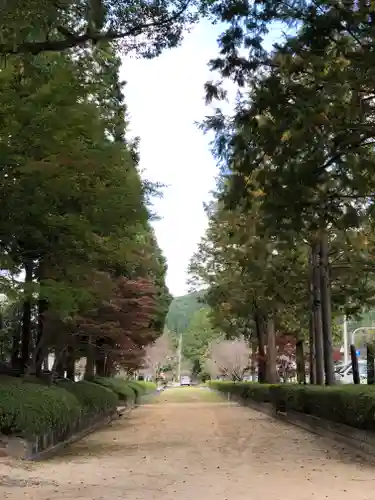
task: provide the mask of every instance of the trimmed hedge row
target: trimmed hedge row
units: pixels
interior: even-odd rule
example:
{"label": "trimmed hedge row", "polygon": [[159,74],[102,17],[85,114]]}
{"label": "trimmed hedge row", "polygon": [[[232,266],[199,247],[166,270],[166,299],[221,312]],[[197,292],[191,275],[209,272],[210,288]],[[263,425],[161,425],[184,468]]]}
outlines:
{"label": "trimmed hedge row", "polygon": [[82,413],[82,409],[75,395],[68,391],[59,387],[49,387],[44,385],[25,382],[21,379],[0,380],[0,433],[7,435],[15,435],[25,437],[35,436],[43,433],[48,429],[67,428],[80,417]]}
{"label": "trimmed hedge row", "polygon": [[125,380],[120,378],[100,377],[93,377],[92,382],[98,385],[109,389],[115,393],[120,401],[125,402],[132,404],[136,401],[136,394],[134,390],[127,384]]}
{"label": "trimmed hedge row", "polygon": [[127,380],[119,377],[110,378],[108,377],[94,377],[92,381],[97,384],[110,389],[115,392],[120,400],[132,404],[138,404],[142,396],[155,391],[157,386],[153,383],[142,381]]}
{"label": "trimmed hedge row", "polygon": [[220,392],[229,393],[234,395],[243,399],[250,399],[259,402],[271,402],[270,395],[270,385],[266,384],[260,384],[249,382],[240,382],[218,381],[210,381],[206,384],[211,388]]}
{"label": "trimmed hedge row", "polygon": [[145,382],[126,381],[120,378],[96,378],[91,381],[72,382],[67,380],[59,380],[56,385],[49,386],[39,381],[33,381],[4,376],[0,378],[0,434],[11,435],[27,438],[41,435],[51,430],[63,434],[66,430],[74,428],[80,419],[97,415],[104,415],[116,410],[119,400],[129,403],[138,402],[141,396],[155,390],[156,385]]}
{"label": "trimmed hedge row", "polygon": [[290,384],[270,385],[247,382],[234,383],[211,381],[208,386],[215,390],[235,395],[244,400],[249,399],[254,401],[271,403],[276,411],[294,411],[316,416],[331,421],[347,425],[358,429],[375,431],[375,386],[357,385],[343,385],[326,387],[320,386]]}
{"label": "trimmed hedge row", "polygon": [[58,381],[58,386],[74,395],[82,407],[82,413],[86,414],[101,413],[106,413],[117,408],[119,398],[113,391],[105,387],[86,381],[74,382],[67,380]]}

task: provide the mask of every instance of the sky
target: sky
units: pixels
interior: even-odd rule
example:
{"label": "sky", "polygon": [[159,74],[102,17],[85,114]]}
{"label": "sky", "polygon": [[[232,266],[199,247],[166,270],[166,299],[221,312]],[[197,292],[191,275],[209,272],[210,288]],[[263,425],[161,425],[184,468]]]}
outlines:
{"label": "sky", "polygon": [[180,47],[166,52],[154,60],[133,59],[127,58],[122,62],[121,77],[126,80],[125,97],[129,112],[131,134],[140,136],[140,166],[144,176],[150,180],[160,182],[166,185],[162,199],[155,200],[154,209],[160,218],[154,225],[156,236],[168,263],[167,283],[172,294],[178,296],[187,293],[186,272],[189,262],[207,225],[207,221],[203,208],[203,202],[209,200],[209,193],[214,188],[217,168],[209,148],[209,138],[198,129],[196,122],[202,120],[210,111],[204,104],[204,83],[211,78],[207,65],[209,59],[217,54],[216,38],[220,31],[219,27],[213,27],[206,23],[201,23],[186,37]]}
{"label": "sky", "polygon": [[191,33],[186,36],[180,47],[165,52],[156,59],[148,60],[124,58],[121,70],[121,78],[127,81],[125,96],[129,112],[131,134],[140,137],[140,168],[147,179],[165,184],[163,199],[155,200],[154,209],[161,219],[154,223],[156,236],[168,263],[167,285],[174,296],[184,295],[187,291],[187,267],[207,226],[207,221],[202,204],[210,200],[210,192],[215,188],[215,180],[218,170],[210,151],[209,138],[200,131],[196,124],[211,112],[204,103],[204,83],[212,78],[207,65],[209,59],[217,55],[217,37],[222,30],[222,26],[212,26],[207,22],[201,22]]}

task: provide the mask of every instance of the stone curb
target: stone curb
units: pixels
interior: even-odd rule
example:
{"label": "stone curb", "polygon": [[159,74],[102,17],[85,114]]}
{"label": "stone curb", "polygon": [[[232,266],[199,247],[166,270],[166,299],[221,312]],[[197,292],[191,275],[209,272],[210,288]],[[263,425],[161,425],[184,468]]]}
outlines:
{"label": "stone curb", "polygon": [[74,443],[82,439],[88,435],[105,426],[117,418],[119,418],[115,412],[112,416],[107,417],[93,425],[73,435],[67,439],[51,447],[31,455],[26,456],[21,458],[25,460],[34,461],[38,461],[43,460],[57,453],[61,450]]}

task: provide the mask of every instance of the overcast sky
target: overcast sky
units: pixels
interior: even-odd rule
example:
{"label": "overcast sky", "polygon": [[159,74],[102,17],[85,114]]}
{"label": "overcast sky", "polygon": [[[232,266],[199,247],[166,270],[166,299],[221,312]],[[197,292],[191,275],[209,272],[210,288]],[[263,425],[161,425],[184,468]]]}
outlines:
{"label": "overcast sky", "polygon": [[223,29],[219,26],[212,26],[204,21],[190,33],[179,48],[166,52],[156,59],[148,60],[124,59],[121,75],[128,83],[125,89],[126,101],[129,109],[132,134],[141,137],[140,150],[141,166],[147,178],[167,185],[163,199],[155,201],[155,210],[162,219],[154,224],[158,241],[168,261],[168,271],[167,282],[172,294],[176,296],[186,294],[186,269],[200,239],[204,233],[207,223],[202,204],[209,199],[209,193],[214,187],[217,168],[210,152],[208,137],[204,136],[195,124],[211,111],[204,104],[204,83],[212,78],[207,67],[208,60],[217,55],[217,36]]}

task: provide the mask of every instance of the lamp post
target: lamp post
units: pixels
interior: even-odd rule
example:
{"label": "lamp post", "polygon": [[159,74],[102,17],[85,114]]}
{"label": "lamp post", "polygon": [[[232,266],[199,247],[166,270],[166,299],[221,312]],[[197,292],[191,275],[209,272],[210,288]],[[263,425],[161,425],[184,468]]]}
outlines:
{"label": "lamp post", "polygon": [[355,345],[355,338],[357,333],[362,330],[375,330],[375,326],[363,326],[354,330],[351,335],[351,344]]}

